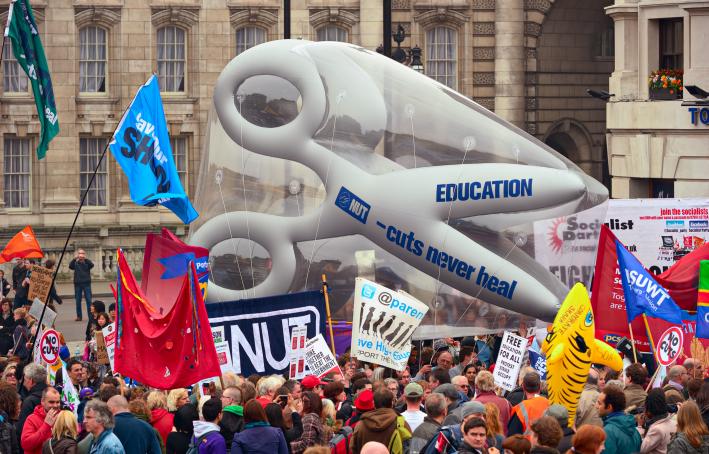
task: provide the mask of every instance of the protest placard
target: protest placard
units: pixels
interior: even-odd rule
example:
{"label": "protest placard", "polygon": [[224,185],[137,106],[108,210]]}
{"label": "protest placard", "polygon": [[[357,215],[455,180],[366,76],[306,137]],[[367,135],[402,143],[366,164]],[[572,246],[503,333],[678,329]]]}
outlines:
{"label": "protest placard", "polygon": [[517,386],[517,380],[524,354],[528,344],[528,339],[518,336],[506,331],[503,337],[493,375],[495,384],[506,390],[511,391]]}
{"label": "protest placard", "polygon": [[115,346],[116,338],[116,326],[115,322],[108,325],[102,329],[103,338],[105,343],[106,351],[111,369],[115,368],[114,367]]}
{"label": "protest placard", "polygon": [[216,344],[225,341],[224,330],[224,326],[212,326],[211,329],[214,343]]}
{"label": "protest placard", "polygon": [[291,338],[289,358],[290,362],[289,371],[289,377],[292,379],[300,379],[304,378],[306,374],[305,365],[305,344],[307,337],[307,328],[303,327],[294,327],[291,334]]}
{"label": "protest placard", "polygon": [[102,364],[105,365],[110,363],[107,351],[106,345],[102,331],[95,331],[94,335],[96,342],[96,355],[98,364]]}
{"label": "protest placard", "polygon": [[331,372],[335,372],[342,374],[335,357],[329,348],[322,334],[318,334],[315,338],[308,339],[305,344],[305,361],[312,374],[321,378]]}
{"label": "protest placard", "polygon": [[220,368],[222,372],[234,372],[232,363],[230,347],[228,342],[224,341],[222,342],[215,343],[215,347]]}
{"label": "protest placard", "polygon": [[29,301],[35,298],[39,298],[42,302],[46,301],[52,284],[53,271],[49,269],[32,264],[30,274],[30,283],[28,297]]}
{"label": "protest placard", "polygon": [[429,309],[427,305],[417,300],[412,296],[402,292],[397,292],[375,283],[362,278],[357,278],[355,288],[351,351],[353,356],[361,360],[391,368],[400,372],[406,367],[410,354],[411,344],[410,340],[413,333]]}
{"label": "protest placard", "polygon": [[[29,315],[33,317],[39,321],[43,309],[45,305],[39,298],[35,298],[30,308]],[[47,307],[45,311],[44,316],[42,319],[42,324],[46,326],[53,326],[57,315],[51,308]]]}

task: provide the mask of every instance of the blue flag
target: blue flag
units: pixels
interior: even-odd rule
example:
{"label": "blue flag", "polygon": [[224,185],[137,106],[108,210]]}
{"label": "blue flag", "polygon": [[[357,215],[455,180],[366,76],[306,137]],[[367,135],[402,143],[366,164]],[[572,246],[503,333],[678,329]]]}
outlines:
{"label": "blue flag", "polygon": [[139,205],[146,206],[163,205],[175,213],[187,225],[199,216],[192,206],[181,184],[173,159],[157,78],[153,75],[139,90],[119,124],[110,143],[111,152],[127,176],[132,200]]}
{"label": "blue flag", "polygon": [[531,346],[528,351],[529,355],[530,364],[540,376],[540,380],[546,380],[547,370],[546,363],[546,359],[541,352],[536,339],[535,338]]}
{"label": "blue flag", "polygon": [[623,285],[628,322],[632,322],[637,316],[643,313],[649,316],[659,318],[678,325],[682,325],[682,312],[666,290],[662,287],[632,254],[626,250],[622,243],[616,240],[616,248],[620,273]]}

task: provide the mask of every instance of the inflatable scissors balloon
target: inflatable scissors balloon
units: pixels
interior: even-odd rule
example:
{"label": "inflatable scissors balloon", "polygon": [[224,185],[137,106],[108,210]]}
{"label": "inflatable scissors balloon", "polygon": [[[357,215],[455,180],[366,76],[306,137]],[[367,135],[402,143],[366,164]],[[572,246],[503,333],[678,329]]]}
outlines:
{"label": "inflatable scissors balloon", "polygon": [[[294,247],[297,243],[353,235],[362,236],[405,263],[462,292],[498,306],[546,320],[552,320],[567,290],[557,279],[514,245],[515,236],[501,230],[593,207],[608,198],[604,187],[545,145],[449,88],[380,55],[346,43],[287,40],[264,43],[241,54],[228,64],[219,77],[214,92],[214,110],[226,136],[249,153],[300,163],[318,176],[326,194],[318,207],[299,216],[282,216],[256,211],[231,211],[209,217],[191,233],[190,243],[210,248],[232,237],[249,238],[264,247],[271,256],[271,272],[248,295],[266,296],[288,292],[300,271]],[[211,301],[242,298],[246,293],[210,283],[208,295]],[[214,164],[201,172],[215,172]]]}

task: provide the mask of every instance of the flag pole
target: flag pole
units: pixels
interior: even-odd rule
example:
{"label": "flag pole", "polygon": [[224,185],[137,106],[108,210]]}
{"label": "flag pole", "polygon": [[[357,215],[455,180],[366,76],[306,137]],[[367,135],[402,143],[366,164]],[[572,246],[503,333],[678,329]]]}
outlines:
{"label": "flag pole", "polygon": [[[50,289],[54,286],[56,278],[67,249],[71,237],[75,228],[79,215],[87,197],[89,190],[92,186],[98,171],[105,157],[111,141],[109,140],[104,148],[99,160],[95,167],[87,186],[82,195],[79,207],[76,212],[71,226],[61,253],[56,265],[52,278]],[[40,329],[50,297],[50,296],[48,294],[37,325]],[[30,359],[33,360],[34,352],[34,347],[39,329],[32,338],[30,349],[31,354]],[[115,134],[132,103],[132,100],[125,109],[118,124],[111,137]]]}
{"label": "flag pole", "polygon": [[655,345],[649,326],[647,319],[647,317],[645,313],[642,314],[642,315],[644,323],[650,344],[650,348],[654,358],[657,364],[659,364],[659,363],[655,350]]}
{"label": "flag pole", "polygon": [[326,310],[327,321],[329,328],[330,340],[332,353],[336,356],[336,352],[334,339],[334,335],[330,308],[328,290],[328,285],[326,279],[326,275],[322,274],[321,276],[323,292],[325,300],[325,304]]}
{"label": "flag pole", "polygon": [[630,334],[633,351],[634,360],[634,364],[638,362],[635,340],[632,327],[632,323],[628,323],[629,332]]}

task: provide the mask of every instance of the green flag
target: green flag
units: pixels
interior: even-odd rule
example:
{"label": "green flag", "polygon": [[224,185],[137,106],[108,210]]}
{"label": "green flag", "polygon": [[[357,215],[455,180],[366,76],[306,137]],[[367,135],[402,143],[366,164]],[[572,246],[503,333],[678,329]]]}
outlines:
{"label": "green flag", "polygon": [[10,38],[15,57],[27,75],[31,83],[41,126],[41,133],[37,151],[38,160],[44,158],[50,141],[59,133],[59,126],[57,112],[49,69],[32,11],[28,0],[14,0],[10,5],[5,36]]}

